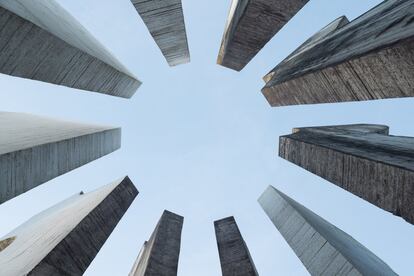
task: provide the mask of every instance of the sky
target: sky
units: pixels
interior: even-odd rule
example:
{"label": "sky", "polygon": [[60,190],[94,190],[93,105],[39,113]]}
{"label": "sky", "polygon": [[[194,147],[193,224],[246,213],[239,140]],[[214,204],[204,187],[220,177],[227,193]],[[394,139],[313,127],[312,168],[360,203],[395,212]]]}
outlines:
{"label": "sky", "polygon": [[57,118],[122,127],[122,149],[54,179],[0,206],[0,236],[5,235],[32,216],[80,191],[90,191],[126,175],[130,176],[140,193],[84,275],[109,276],[127,275],[131,268],[144,241],[149,238],[164,208],[185,217],[178,272],[180,276],[212,276],[221,274],[213,221],[229,216],[235,217],[260,275],[308,275],[307,271],[262,210],[257,200],[268,185],[272,185],[352,236],[382,259],[400,275],[412,275],[414,227],[403,220],[278,157],[278,137],[290,133],[293,127],[361,123],[389,124],[392,135],[414,136],[413,110],[414,99],[395,99],[365,102],[314,105],[271,108],[260,91],[264,84],[261,78],[311,35],[339,16],[345,15],[351,20],[381,2],[377,0],[311,0],[259,53],[240,73],[217,65],[216,60],[230,4],[229,0],[213,0],[207,1],[183,0],[183,4],[192,62],[188,64],[170,68],[129,0],[58,0],[62,4],[144,83],[130,100],[34,81],[0,75],[0,110],[31,113]]}

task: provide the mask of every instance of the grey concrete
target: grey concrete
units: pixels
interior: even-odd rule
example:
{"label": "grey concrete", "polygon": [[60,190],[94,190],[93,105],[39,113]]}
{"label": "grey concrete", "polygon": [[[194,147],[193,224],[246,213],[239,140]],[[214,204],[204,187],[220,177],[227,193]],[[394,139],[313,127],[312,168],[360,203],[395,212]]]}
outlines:
{"label": "grey concrete", "polygon": [[0,73],[57,84],[79,89],[92,91],[115,96],[130,98],[140,86],[140,82],[101,44],[71,15],[54,0],[40,0],[36,1],[24,0],[0,0]]}
{"label": "grey concrete", "polygon": [[222,272],[222,276],[257,276],[258,274],[246,244],[240,232],[234,217],[228,217],[214,222],[215,231],[219,253]]}
{"label": "grey concrete", "polygon": [[296,56],[307,49],[313,46],[327,36],[332,34],[340,29],[344,26],[349,23],[349,21],[346,16],[341,16],[330,23],[312,36],[308,39],[302,44],[286,58],[278,65],[262,78],[266,83],[270,81],[275,73],[280,69],[278,68],[283,68],[283,65]]}
{"label": "grey concrete", "polygon": [[177,274],[181,240],[181,235],[184,219],[183,217],[166,210],[161,217],[155,229],[148,242],[145,242],[131,271],[128,275],[132,276],[176,276]]}
{"label": "grey concrete", "polygon": [[0,204],[62,174],[72,170],[112,152],[120,148],[121,144],[121,129],[112,127],[86,124],[57,120],[26,114],[18,113],[0,112]]}
{"label": "grey concrete", "polygon": [[190,56],[186,31],[182,4],[181,0],[131,0],[135,8],[143,20],[151,34],[170,66],[174,66],[190,62]]}
{"label": "grey concrete", "polygon": [[387,126],[373,125],[346,125],[344,126],[333,126],[295,129],[293,134],[280,137],[279,156],[319,176],[383,209],[403,218],[409,222],[414,223],[414,162],[414,137],[393,136],[389,135]]}
{"label": "grey concrete", "polygon": [[231,6],[224,32],[218,57],[217,63],[228,68],[238,71],[242,70],[250,61],[267,43],[272,37],[310,0],[232,0]]}
{"label": "grey concrete", "polygon": [[93,260],[137,195],[138,191],[128,177],[126,177],[90,193],[79,193],[35,216],[8,234],[1,239],[16,238],[7,247],[0,252],[0,259],[1,275],[13,276],[30,275],[82,275]]}
{"label": "grey concrete", "polygon": [[300,51],[278,67],[277,71],[267,83],[262,91],[271,106],[278,106],[356,101],[406,97],[414,97],[414,82],[412,77],[414,73],[414,21],[412,17],[414,13],[414,0],[402,1],[398,0],[388,0],[336,31]]}
{"label": "grey concrete", "polygon": [[374,276],[397,275],[390,267],[374,254],[361,244],[349,235],[336,227],[295,201],[271,186],[259,197],[259,202],[265,212],[286,241],[304,265],[311,275],[370,275]]}

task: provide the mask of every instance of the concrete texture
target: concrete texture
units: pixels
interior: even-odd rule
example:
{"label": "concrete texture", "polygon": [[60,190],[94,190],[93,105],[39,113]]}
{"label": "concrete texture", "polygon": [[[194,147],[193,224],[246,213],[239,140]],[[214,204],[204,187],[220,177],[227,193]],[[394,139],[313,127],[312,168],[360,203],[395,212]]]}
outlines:
{"label": "concrete texture", "polygon": [[128,177],[126,177],[90,193],[79,193],[35,216],[25,223],[8,234],[4,238],[17,237],[7,248],[0,252],[0,260],[1,274],[9,276],[34,275],[82,275],[93,260],[137,195],[138,191]]}
{"label": "concrete texture", "polygon": [[374,275],[378,276],[383,275],[397,275],[390,267],[374,254],[349,235],[279,191],[270,185],[259,199],[259,202],[265,212],[286,241],[304,265],[311,275]]}
{"label": "concrete texture", "polygon": [[224,32],[218,57],[217,63],[228,68],[238,71],[242,70],[250,61],[265,45],[309,0],[233,0],[231,6]]}
{"label": "concrete texture", "polygon": [[54,0],[40,0],[36,1],[24,0],[0,0],[0,73],[57,84],[79,89],[93,91],[114,96],[129,98],[135,93],[141,83],[101,44],[71,15]]}
{"label": "concrete texture", "polygon": [[219,253],[222,272],[222,276],[257,276],[258,274],[255,267],[246,244],[240,232],[234,217],[228,217],[214,222],[216,236]]}
{"label": "concrete texture", "polygon": [[145,242],[129,275],[132,276],[176,276],[177,274],[181,240],[181,235],[184,219],[183,217],[166,210],[164,212],[148,242]]}
{"label": "concrete texture", "polygon": [[72,170],[112,152],[120,148],[121,144],[121,128],[84,124],[51,119],[27,114],[18,113],[0,112],[0,204],[62,174]]}
{"label": "concrete texture", "polygon": [[186,31],[182,4],[181,0],[131,0],[135,8],[143,20],[151,34],[170,66],[174,66],[190,62],[190,56]]}
{"label": "concrete texture", "polygon": [[414,75],[414,20],[412,20],[414,12],[414,0],[401,1],[397,0],[389,0],[384,2],[345,26],[308,47],[306,47],[279,66],[272,78],[261,91],[272,106],[278,106],[372,100],[390,98],[409,97],[414,96],[414,84],[412,76]]}
{"label": "concrete texture", "polygon": [[293,134],[280,137],[279,156],[319,176],[385,210],[403,218],[414,225],[414,204],[413,200],[414,194],[414,138],[388,135],[388,127],[377,125],[362,125],[353,125],[303,128],[295,129]]}

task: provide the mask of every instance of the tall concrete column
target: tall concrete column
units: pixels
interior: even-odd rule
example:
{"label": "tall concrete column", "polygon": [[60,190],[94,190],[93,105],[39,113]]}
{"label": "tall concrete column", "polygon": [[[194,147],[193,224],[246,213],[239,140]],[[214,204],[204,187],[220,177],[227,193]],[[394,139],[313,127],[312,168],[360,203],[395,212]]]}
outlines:
{"label": "tall concrete column", "polygon": [[12,276],[31,275],[35,276],[54,275],[82,275],[93,260],[139,192],[127,176],[90,193],[79,193],[35,216],[2,238],[0,243],[6,244],[0,250],[0,266],[2,275]]}
{"label": "tall concrete column", "polygon": [[141,84],[133,74],[81,24],[55,0],[38,0],[34,1],[20,0],[0,0],[0,73],[66,86],[79,89],[93,91],[119,97],[130,98]]}
{"label": "tall concrete column", "polygon": [[259,199],[259,202],[265,212],[286,241],[304,265],[311,275],[397,275],[388,265],[365,247],[349,235],[328,222],[300,204],[271,186],[266,189]]}
{"label": "tall concrete column", "polygon": [[238,71],[242,70],[250,61],[267,43],[309,0],[232,0],[232,1],[219,52],[217,63],[228,68]]}
{"label": "tall concrete column", "polygon": [[128,275],[132,276],[176,276],[177,274],[181,240],[181,235],[184,219],[183,217],[165,210],[154,231],[149,240],[145,242],[131,271]]}
{"label": "tall concrete column", "polygon": [[181,0],[131,0],[135,8],[143,20],[151,34],[170,66],[174,66],[190,62],[190,56],[187,37],[182,4]]}
{"label": "tall concrete column", "polygon": [[413,199],[414,193],[414,137],[409,137],[388,135],[388,127],[379,125],[362,125],[353,125],[303,128],[294,129],[293,134],[280,137],[279,156],[321,177],[385,210],[403,218],[409,222],[414,224],[414,203]]}
{"label": "tall concrete column", "polygon": [[121,145],[121,129],[112,127],[86,124],[57,120],[26,114],[18,113],[0,112],[0,204],[17,196],[47,181],[119,149]]}
{"label": "tall concrete column", "polygon": [[216,236],[220,259],[222,272],[222,276],[257,276],[258,274],[255,267],[246,244],[240,232],[234,217],[228,217],[214,222]]}
{"label": "tall concrete column", "polygon": [[262,91],[271,106],[278,106],[358,101],[392,98],[409,97],[414,96],[414,82],[412,77],[414,73],[414,22],[411,18],[414,11],[414,0],[401,1],[397,0],[387,0],[336,31],[302,49],[280,64]]}

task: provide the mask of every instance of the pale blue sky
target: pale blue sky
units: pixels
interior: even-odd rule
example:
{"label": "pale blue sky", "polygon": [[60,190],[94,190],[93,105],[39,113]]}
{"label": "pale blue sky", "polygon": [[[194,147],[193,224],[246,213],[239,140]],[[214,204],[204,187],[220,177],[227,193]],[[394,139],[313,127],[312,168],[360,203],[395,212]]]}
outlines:
{"label": "pale blue sky", "polygon": [[414,242],[414,226],[386,212],[302,169],[277,157],[278,136],[290,133],[293,127],[356,123],[377,123],[390,125],[392,134],[414,136],[414,128],[412,124],[414,99],[399,99],[354,103],[270,108],[260,91],[263,84],[261,77],[316,31],[339,16],[346,15],[351,20],[382,1],[376,0],[312,0],[266,46],[240,74],[215,64],[229,6],[231,0],[183,0],[184,11],[192,60],[190,64],[170,69],[129,0],[59,0],[71,12],[143,81],[143,85],[132,99],[128,100],[32,81],[0,75],[0,110],[23,112],[94,123],[112,124],[123,128],[123,138],[121,150],[46,183],[39,187],[0,206],[0,237],[37,213],[81,190],[88,191],[128,174],[141,192],[87,271],[86,275],[107,276],[127,275],[144,240],[148,239],[163,210],[167,209],[185,216],[179,267],[179,276],[204,276],[221,275],[219,260],[212,221],[231,215],[235,216],[260,275],[307,275],[306,270],[258,205],[257,198],[270,183],[351,235],[375,253],[401,275],[412,275],[412,266]]}

